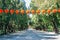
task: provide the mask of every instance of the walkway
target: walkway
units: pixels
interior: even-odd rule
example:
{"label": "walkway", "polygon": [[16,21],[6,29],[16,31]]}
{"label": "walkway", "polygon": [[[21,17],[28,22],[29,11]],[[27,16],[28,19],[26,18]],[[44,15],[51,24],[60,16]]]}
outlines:
{"label": "walkway", "polygon": [[34,30],[28,30],[20,32],[7,35],[1,36],[0,35],[0,40],[59,40],[59,35],[53,33],[47,32],[38,31]]}

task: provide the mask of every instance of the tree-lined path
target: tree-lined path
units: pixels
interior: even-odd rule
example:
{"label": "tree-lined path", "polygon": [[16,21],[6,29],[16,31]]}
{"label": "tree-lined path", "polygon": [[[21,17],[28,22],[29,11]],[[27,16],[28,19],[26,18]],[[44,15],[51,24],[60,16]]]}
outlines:
{"label": "tree-lined path", "polygon": [[24,31],[23,31],[11,34],[7,35],[0,36],[0,40],[59,40],[59,35],[49,32],[38,31],[34,30],[26,30]]}
{"label": "tree-lined path", "polygon": [[[0,40],[60,40],[60,33],[59,35],[60,29],[60,0],[0,0]],[[34,30],[32,30],[33,27]]]}

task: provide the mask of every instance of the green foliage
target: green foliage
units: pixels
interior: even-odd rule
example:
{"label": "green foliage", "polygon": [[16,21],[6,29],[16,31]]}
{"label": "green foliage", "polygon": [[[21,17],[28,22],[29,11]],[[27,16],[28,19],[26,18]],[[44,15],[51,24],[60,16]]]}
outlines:
{"label": "green foliage", "polygon": [[[4,34],[17,31],[20,30],[18,31],[22,30],[27,29],[28,25],[27,22],[28,24],[28,19],[26,14],[25,12],[23,16],[20,12],[17,16],[16,14],[17,13],[15,13],[11,15],[10,13],[6,14],[7,13],[3,13],[1,14],[0,15],[0,26],[1,30],[0,28],[0,34]],[[10,10],[11,9],[17,10],[15,9],[22,10],[22,9],[26,10],[25,4],[26,3],[21,0],[20,1],[18,0],[0,0],[0,8],[5,9],[6,9],[6,8]],[[1,26],[1,24],[2,24],[2,25]]]}
{"label": "green foliage", "polygon": [[[34,22],[33,25],[34,28],[46,30],[49,31],[53,31],[54,29],[56,33],[58,33],[58,29],[60,25],[60,15],[59,17],[60,14],[58,13],[55,14],[51,12],[51,14],[49,16],[48,13],[45,13],[43,16],[41,12],[40,15],[35,14],[34,16],[33,14],[32,20],[31,18],[32,22]],[[58,2],[59,1],[53,0],[32,0],[31,7],[32,9],[36,9],[34,7],[39,7],[37,9],[41,9],[39,10],[45,9],[46,10],[51,9],[51,10],[56,8],[56,9],[60,8],[60,6]],[[37,28],[37,27],[38,27],[39,28]]]}

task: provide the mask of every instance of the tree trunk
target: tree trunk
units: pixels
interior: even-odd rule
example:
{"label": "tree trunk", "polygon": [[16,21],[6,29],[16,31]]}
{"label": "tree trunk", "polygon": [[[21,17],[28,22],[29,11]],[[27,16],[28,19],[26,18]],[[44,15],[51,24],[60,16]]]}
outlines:
{"label": "tree trunk", "polygon": [[55,33],[59,33],[59,30],[58,30],[56,22],[53,20],[52,22],[54,27],[53,28],[55,32]]}
{"label": "tree trunk", "polygon": [[52,21],[54,28],[55,33],[59,33],[58,27],[59,21],[56,16],[56,14],[53,14],[53,20]]}
{"label": "tree trunk", "polygon": [[43,31],[46,31],[46,27],[45,24],[41,24],[42,26]]}

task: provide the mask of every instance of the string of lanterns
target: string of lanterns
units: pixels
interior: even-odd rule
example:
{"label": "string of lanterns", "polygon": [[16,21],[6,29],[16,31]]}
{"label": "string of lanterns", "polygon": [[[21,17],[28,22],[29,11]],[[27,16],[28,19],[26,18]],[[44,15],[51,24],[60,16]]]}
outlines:
{"label": "string of lanterns", "polygon": [[21,13],[23,16],[24,13],[29,14],[29,13],[36,14],[34,13],[40,14],[41,11],[43,15],[44,14],[47,12],[49,15],[51,12],[54,13],[59,12],[60,14],[60,9],[56,9],[50,10],[51,9],[45,10],[19,10],[9,9],[11,10],[7,9],[3,10],[4,9],[0,9],[0,14],[4,13],[3,12],[7,14],[10,13],[11,15],[15,13],[17,14]]}

